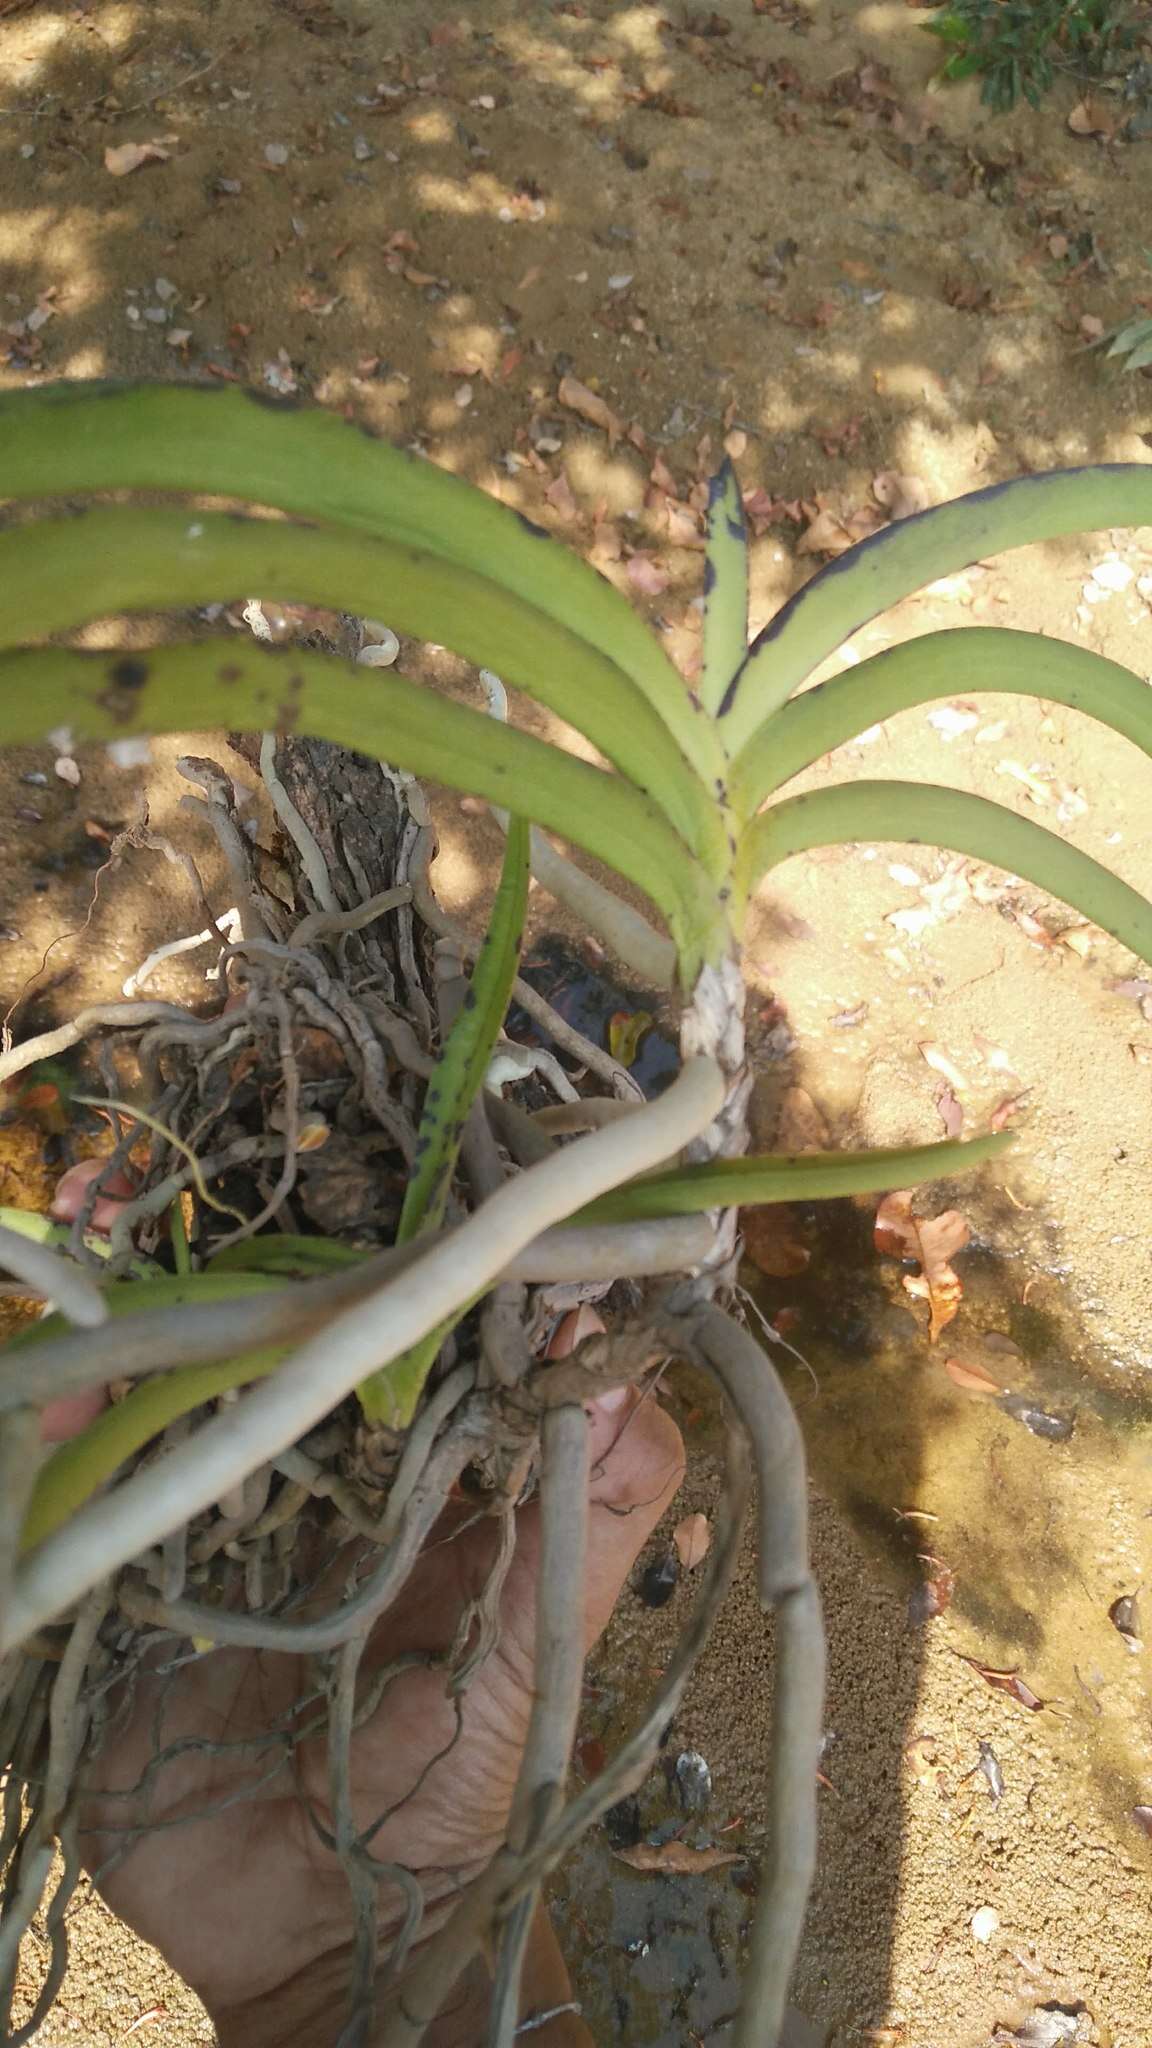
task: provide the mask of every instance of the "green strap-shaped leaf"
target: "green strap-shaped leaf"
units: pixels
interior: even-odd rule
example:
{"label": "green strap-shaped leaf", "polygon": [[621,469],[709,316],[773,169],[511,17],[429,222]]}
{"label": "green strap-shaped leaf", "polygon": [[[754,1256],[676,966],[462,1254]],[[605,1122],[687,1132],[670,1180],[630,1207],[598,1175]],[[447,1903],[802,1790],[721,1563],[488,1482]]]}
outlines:
{"label": "green strap-shaped leaf", "polygon": [[729,686],[743,664],[747,651],[748,615],[748,550],[742,499],[736,472],[728,459],[710,485],[704,580],[705,607],[703,616],[702,665],[699,687],[699,699],[707,712],[714,716]]}
{"label": "green strap-shaped leaf", "polygon": [[1152,523],[1152,464],[1114,464],[1040,474],[989,487],[898,522],[829,563],[783,607],[756,640],[721,709],[723,738],[729,757],[738,757],[762,723],[853,631],[921,587],[990,554],[1075,533]]}
{"label": "green strap-shaped leaf", "polygon": [[[519,961],[528,894],[530,835],[525,819],[512,814],[508,822],[504,860],[489,927],[462,1006],[427,1085],[418,1136],[414,1168],[407,1185],[396,1238],[398,1244],[408,1243],[423,1231],[436,1229],[442,1220],[468,1114],[482,1086],[508,1008]],[[358,1387],[359,1398],[368,1418],[401,1428],[411,1420],[422,1386],[447,1334],[459,1317],[454,1317]]]}
{"label": "green strap-shaped leaf", "polygon": [[[519,514],[419,456],[392,446],[332,413],[270,398],[268,393],[207,385],[62,384],[0,395],[0,499],[42,499],[55,495],[128,489],[225,495],[406,545],[465,569],[513,594],[608,658],[633,682],[673,734],[686,761],[698,763],[702,773],[719,772],[719,743],[664,651],[618,591],[580,559]],[[386,609],[392,592],[380,590],[374,610]]]}
{"label": "green strap-shaped leaf", "polygon": [[845,784],[789,798],[761,813],[744,829],[737,861],[737,885],[749,895],[763,875],[791,855],[820,846],[862,842],[922,844],[965,854],[1023,877],[1073,907],[1148,963],[1152,961],[1152,904],[1080,850],[1036,824],[984,798],[938,786],[890,780]]}
{"label": "green strap-shaped leaf", "polygon": [[1006,693],[1061,703],[1096,718],[1152,755],[1152,692],[1143,680],[1119,664],[1071,643],[1010,629],[972,627],[929,634],[896,646],[789,700],[748,744],[733,775],[732,796],[736,811],[745,817],[792,777],[857,734],[901,711],[947,696]]}
{"label": "green strap-shaped leaf", "polygon": [[[21,1536],[21,1548],[26,1551],[47,1538],[114,1476],[119,1468],[175,1420],[231,1390],[268,1375],[287,1356],[291,1347],[282,1345],[232,1359],[163,1373],[134,1387],[123,1400],[103,1412],[82,1434],[62,1445],[48,1457],[37,1476]],[[140,1308],[154,1305],[142,1300]]]}
{"label": "green strap-shaped leaf", "polygon": [[646,891],[667,918],[686,972],[720,944],[721,915],[703,871],[652,803],[622,779],[385,670],[369,671],[305,650],[270,651],[240,638],[126,654],[55,648],[0,653],[0,745],[40,740],[52,729],[68,727],[75,740],[115,740],[139,734],[217,727],[308,732],[506,806],[515,805],[603,859]]}
{"label": "green strap-shaped leaf", "polygon": [[329,1238],[267,1232],[229,1245],[211,1257],[208,1269],[211,1273],[241,1272],[284,1277],[303,1276],[338,1272],[363,1263],[370,1253]]}
{"label": "green strap-shaped leaf", "polygon": [[502,871],[487,932],[464,1001],[428,1083],[418,1135],[416,1161],[407,1186],[396,1241],[404,1245],[423,1230],[437,1227],[442,1219],[466,1118],[482,1084],[507,1012],[518,967],[527,903],[529,872],[529,832],[524,818],[514,815],[509,818]]}
{"label": "green strap-shaped leaf", "polygon": [[755,1155],[666,1170],[612,1191],[569,1219],[573,1225],[594,1222],[625,1223],[726,1208],[832,1198],[906,1186],[967,1171],[998,1154],[1012,1141],[1013,1133],[1007,1132],[962,1142],[948,1141],[912,1147],[823,1154]]}
{"label": "green strap-shaped leaf", "polygon": [[380,541],[362,533],[168,507],[95,507],[78,517],[34,522],[0,534],[0,646],[62,634],[98,616],[199,604],[245,592],[376,616],[383,609],[397,630],[446,644],[480,666],[489,666],[576,725],[639,789],[647,791],[685,839],[718,874],[723,863],[723,835],[713,793],[706,791],[656,712],[613,661],[585,640],[495,582],[408,545]]}

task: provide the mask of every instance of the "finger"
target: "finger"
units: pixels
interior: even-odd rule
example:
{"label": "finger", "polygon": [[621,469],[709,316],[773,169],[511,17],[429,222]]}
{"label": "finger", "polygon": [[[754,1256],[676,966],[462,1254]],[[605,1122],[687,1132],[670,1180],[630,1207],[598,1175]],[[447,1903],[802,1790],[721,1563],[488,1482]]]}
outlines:
{"label": "finger", "polygon": [[[58,1181],[51,1205],[51,1214],[62,1221],[71,1222],[81,1213],[91,1182],[107,1170],[107,1161],[102,1159],[87,1159],[67,1169]],[[90,1219],[90,1228],[107,1232],[125,1204],[137,1191],[135,1181],[118,1169],[107,1176],[102,1193],[96,1199]]]}
{"label": "finger", "polygon": [[604,1394],[588,1405],[593,1479],[588,1545],[585,1626],[589,1647],[602,1632],[637,1557],[677,1492],[685,1470],[684,1446],[677,1426],[651,1394],[640,1395],[630,1387]]}

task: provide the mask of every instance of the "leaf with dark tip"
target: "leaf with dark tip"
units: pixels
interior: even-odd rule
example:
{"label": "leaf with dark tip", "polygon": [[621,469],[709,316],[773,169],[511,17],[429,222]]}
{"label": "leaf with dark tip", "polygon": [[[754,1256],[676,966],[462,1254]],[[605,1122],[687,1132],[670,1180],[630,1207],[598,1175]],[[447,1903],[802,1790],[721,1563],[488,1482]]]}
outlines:
{"label": "leaf with dark tip", "polygon": [[914,592],[995,552],[1070,534],[1152,523],[1152,471],[1144,464],[1107,464],[1028,476],[988,487],[897,522],[829,564],[787,602],[754,643],[723,707],[728,752],[738,755],[759,726],[853,631]]}
{"label": "leaf with dark tip", "polygon": [[953,1652],[991,1687],[1002,1691],[1032,1712],[1040,1711],[1046,1704],[1028,1685],[1020,1676],[1018,1669],[1000,1669],[983,1665],[979,1659],[957,1652]]}
{"label": "leaf with dark tip", "polygon": [[742,499],[733,464],[727,460],[710,485],[705,564],[705,600],[699,697],[706,711],[714,713],[746,656],[748,612],[748,550]]}

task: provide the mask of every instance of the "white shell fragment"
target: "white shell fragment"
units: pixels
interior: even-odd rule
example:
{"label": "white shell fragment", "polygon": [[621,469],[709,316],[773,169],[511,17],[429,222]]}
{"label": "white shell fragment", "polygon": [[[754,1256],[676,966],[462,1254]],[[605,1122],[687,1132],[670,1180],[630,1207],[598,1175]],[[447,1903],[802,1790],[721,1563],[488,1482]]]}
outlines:
{"label": "white shell fragment", "polygon": [[375,622],[365,622],[367,628],[379,636],[366,644],[357,655],[357,664],[372,667],[388,667],[396,663],[400,650],[400,643],[396,634],[390,629]]}

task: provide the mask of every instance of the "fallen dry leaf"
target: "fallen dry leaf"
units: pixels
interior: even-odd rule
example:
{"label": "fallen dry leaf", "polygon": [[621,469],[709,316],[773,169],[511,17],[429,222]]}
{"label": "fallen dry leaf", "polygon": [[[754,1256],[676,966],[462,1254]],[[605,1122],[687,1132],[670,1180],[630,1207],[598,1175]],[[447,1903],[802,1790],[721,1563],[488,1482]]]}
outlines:
{"label": "fallen dry leaf", "polygon": [[944,1358],[944,1369],[955,1384],[964,1390],[981,1396],[999,1396],[1003,1390],[986,1370],[981,1366],[954,1356]]}
{"label": "fallen dry leaf", "polygon": [[993,1132],[1002,1131],[1027,1104],[1027,1093],[1003,1098],[993,1109],[990,1119],[990,1126]]}
{"label": "fallen dry leaf", "polygon": [[544,1358],[555,1360],[569,1357],[588,1337],[605,1333],[606,1325],[592,1305],[584,1303],[564,1314],[554,1328],[545,1349]]}
{"label": "fallen dry leaf", "polygon": [[806,1090],[798,1086],[787,1088],[782,1099],[774,1143],[775,1149],[787,1153],[802,1153],[829,1149],[830,1129],[826,1118]]}
{"label": "fallen dry leaf", "polygon": [[562,468],[559,474],[545,492],[545,500],[565,521],[577,518],[579,509],[568,478],[566,470]]}
{"label": "fallen dry leaf", "polygon": [[930,1041],[920,1042],[918,1049],[926,1063],[942,1076],[953,1088],[964,1088],[967,1084],[964,1076],[939,1044]]}
{"label": "fallen dry leaf", "polygon": [[949,1261],[969,1242],[969,1226],[957,1210],[946,1211],[936,1218],[914,1218],[911,1213],[912,1191],[902,1190],[886,1195],[878,1207],[874,1228],[875,1247],[884,1255],[920,1262],[921,1273],[903,1276],[905,1291],[930,1303],[929,1341],[934,1343],[957,1314],[964,1289]]}
{"label": "fallen dry leaf", "polygon": [[561,379],[558,389],[559,402],[589,423],[602,429],[607,435],[610,450],[614,449],[617,443],[624,435],[624,424],[603,398],[573,376],[566,375]]}
{"label": "fallen dry leaf", "polygon": [[1096,107],[1090,97],[1086,97],[1073,108],[1067,118],[1067,129],[1075,135],[1085,137],[1099,136],[1110,138],[1113,132],[1111,124],[1103,112]]}
{"label": "fallen dry leaf", "polygon": [[973,1030],[972,1037],[982,1060],[989,1068],[1018,1077],[1018,1073],[1006,1052],[980,1032]]}
{"label": "fallen dry leaf", "polygon": [[953,1139],[959,1137],[963,1129],[964,1117],[964,1110],[947,1082],[942,1082],[935,1092],[934,1100],[947,1137]]}
{"label": "fallen dry leaf", "polygon": [[797,554],[824,553],[835,556],[845,552],[877,531],[881,523],[880,515],[871,507],[838,510],[831,506],[820,508],[814,513],[806,530],[797,543]]}
{"label": "fallen dry leaf", "polygon": [[703,1561],[711,1545],[712,1535],[711,1525],[706,1515],[698,1512],[684,1518],[673,1531],[673,1542],[682,1567],[686,1571],[693,1570]]}
{"label": "fallen dry leaf", "polygon": [[908,1600],[908,1617],[911,1626],[922,1626],[946,1611],[951,1604],[955,1588],[955,1574],[952,1568],[936,1558],[929,1556],[922,1560],[936,1567],[935,1575],[927,1578],[914,1588]]}
{"label": "fallen dry leaf", "polygon": [[795,1277],[806,1270],[810,1262],[810,1251],[797,1237],[792,1211],[787,1204],[747,1207],[739,1213],[746,1254],[764,1275],[775,1278]]}
{"label": "fallen dry leaf", "polygon": [[630,583],[642,594],[653,597],[661,595],[667,588],[670,579],[667,573],[659,568],[648,555],[639,552],[632,555],[626,564],[626,574]]}
{"label": "fallen dry leaf", "polygon": [[1017,1669],[1002,1670],[985,1666],[977,1659],[959,1652],[954,1652],[992,1687],[1002,1691],[1033,1712],[1041,1710],[1046,1703],[1020,1677]]}
{"label": "fallen dry leaf", "polygon": [[746,1859],[737,1852],[724,1851],[717,1848],[695,1849],[680,1841],[674,1839],[658,1845],[641,1843],[632,1848],[616,1851],[616,1858],[635,1870],[660,1872],[679,1875],[700,1874]]}
{"label": "fallen dry leaf", "polygon": [[931,501],[928,486],[916,476],[889,470],[877,474],[872,480],[872,492],[877,501],[888,513],[893,523],[927,509]]}
{"label": "fallen dry leaf", "polygon": [[171,152],[157,140],[140,143],[127,143],[105,147],[103,163],[106,170],[113,176],[122,177],[150,163],[169,161]]}

